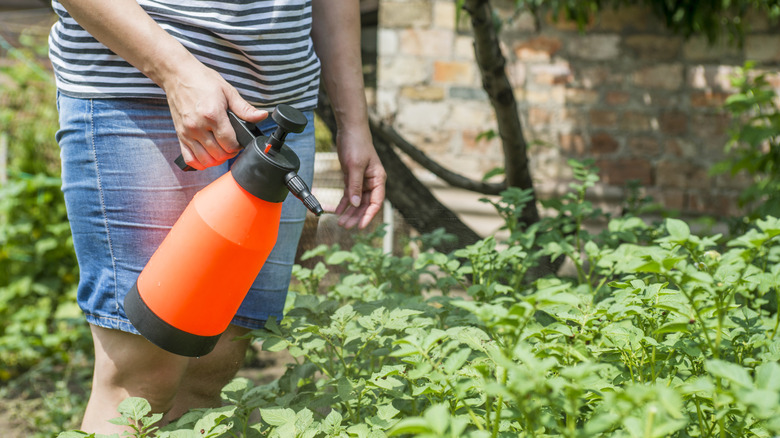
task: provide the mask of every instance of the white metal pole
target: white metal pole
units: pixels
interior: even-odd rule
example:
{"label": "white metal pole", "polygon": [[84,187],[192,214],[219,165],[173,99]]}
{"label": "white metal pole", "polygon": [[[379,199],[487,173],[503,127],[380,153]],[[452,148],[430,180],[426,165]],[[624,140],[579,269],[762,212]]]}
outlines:
{"label": "white metal pole", "polygon": [[8,141],[8,136],[4,133],[0,133],[0,184],[5,184],[7,181],[7,163]]}
{"label": "white metal pole", "polygon": [[392,205],[389,200],[385,199],[383,206],[383,222],[385,225],[385,230],[386,232],[383,239],[383,249],[384,253],[388,254],[392,254],[393,249],[394,231],[394,218],[393,209]]}

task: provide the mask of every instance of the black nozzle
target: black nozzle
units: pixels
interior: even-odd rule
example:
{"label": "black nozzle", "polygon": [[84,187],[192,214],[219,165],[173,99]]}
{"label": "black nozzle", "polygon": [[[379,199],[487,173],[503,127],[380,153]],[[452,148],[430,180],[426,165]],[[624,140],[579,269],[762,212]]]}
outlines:
{"label": "black nozzle", "polygon": [[316,216],[320,216],[324,211],[317,199],[310,191],[303,179],[296,172],[290,172],[285,177],[285,183],[289,191],[295,196],[302,201],[305,206]]}

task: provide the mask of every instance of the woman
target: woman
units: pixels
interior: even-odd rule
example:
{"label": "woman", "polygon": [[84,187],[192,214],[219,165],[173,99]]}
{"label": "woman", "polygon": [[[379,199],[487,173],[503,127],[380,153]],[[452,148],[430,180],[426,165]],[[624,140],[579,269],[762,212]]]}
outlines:
{"label": "woman", "polygon": [[[91,327],[95,348],[93,388],[81,427],[87,432],[114,433],[125,429],[109,423],[119,403],[128,396],[143,396],[168,422],[192,408],[220,406],[220,389],[233,378],[244,358],[249,341],[233,339],[263,325],[268,318],[281,316],[295,252],[306,210],[296,199],[285,201],[277,244],[232,323],[211,354],[196,359],[173,355],[147,342],[129,323],[122,307],[123,298],[144,265],[196,191],[228,171],[228,160],[236,155],[239,147],[225,111],[230,110],[268,133],[273,123],[266,115],[282,102],[305,112],[310,121],[306,132],[289,137],[288,143],[302,159],[300,174],[311,184],[314,148],[312,114],[321,78],[332,102],[339,127],[336,144],[345,179],[345,192],[336,210],[342,227],[365,227],[379,210],[384,197],[385,173],[374,149],[368,127],[360,57],[358,0],[173,1],[169,0],[53,0],[59,18],[50,36],[50,56],[56,74],[61,127],[58,133],[63,167],[63,187],[81,273],[77,299]],[[179,153],[196,172],[181,172],[172,162]]]}

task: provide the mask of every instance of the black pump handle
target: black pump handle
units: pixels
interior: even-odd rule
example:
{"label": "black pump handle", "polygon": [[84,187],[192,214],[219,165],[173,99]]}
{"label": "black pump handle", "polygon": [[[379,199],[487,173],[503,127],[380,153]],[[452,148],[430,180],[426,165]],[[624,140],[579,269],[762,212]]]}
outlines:
{"label": "black pump handle", "polygon": [[[247,122],[241,119],[231,111],[229,109],[227,112],[229,120],[236,134],[236,138],[241,148],[245,148],[249,144],[254,141],[255,138],[263,135],[259,128],[255,125]],[[184,171],[195,171],[196,169],[186,164],[182,155],[180,154],[174,161],[179,168]]]}
{"label": "black pump handle", "polygon": [[236,138],[241,148],[245,148],[249,144],[254,141],[255,138],[264,135],[257,126],[241,119],[237,115],[228,109],[228,117],[233,128],[236,134]]}

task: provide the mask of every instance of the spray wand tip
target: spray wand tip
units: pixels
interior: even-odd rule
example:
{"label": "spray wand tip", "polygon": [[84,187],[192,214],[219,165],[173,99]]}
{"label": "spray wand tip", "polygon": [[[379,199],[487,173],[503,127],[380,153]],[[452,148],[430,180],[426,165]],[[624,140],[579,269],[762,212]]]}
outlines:
{"label": "spray wand tip", "polygon": [[316,197],[311,193],[308,187],[301,177],[294,172],[290,172],[285,177],[285,183],[291,193],[301,200],[306,207],[316,216],[320,216],[324,211]]}
{"label": "spray wand tip", "polygon": [[303,200],[304,205],[314,214],[317,216],[321,216],[324,212],[323,208],[318,201],[314,196],[315,195],[311,195]]}

